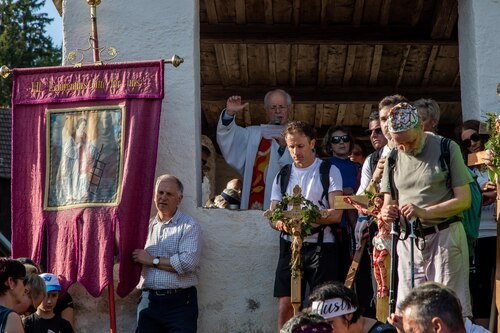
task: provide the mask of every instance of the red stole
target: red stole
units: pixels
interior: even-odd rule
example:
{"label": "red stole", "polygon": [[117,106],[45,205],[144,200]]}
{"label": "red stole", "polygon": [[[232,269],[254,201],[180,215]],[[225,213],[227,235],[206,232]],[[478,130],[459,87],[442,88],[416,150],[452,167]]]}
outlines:
{"label": "red stole", "polygon": [[269,163],[270,157],[271,143],[272,143],[271,139],[262,138],[257,151],[253,168],[251,185],[249,198],[248,209],[263,209],[264,203],[265,185],[265,172]]}

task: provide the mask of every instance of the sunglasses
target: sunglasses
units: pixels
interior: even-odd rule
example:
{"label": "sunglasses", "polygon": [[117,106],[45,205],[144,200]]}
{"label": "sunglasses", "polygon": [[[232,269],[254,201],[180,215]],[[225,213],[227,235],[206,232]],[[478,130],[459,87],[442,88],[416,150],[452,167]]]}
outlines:
{"label": "sunglasses", "polygon": [[382,134],[382,130],[379,126],[379,128],[376,128],[372,130],[369,130],[369,129],[365,131],[368,135],[372,135],[373,133],[377,135],[378,135]]}
{"label": "sunglasses", "polygon": [[332,136],[330,139],[330,143],[335,144],[337,144],[341,142],[341,141],[345,143],[351,142],[349,141],[351,140],[349,136],[350,135],[345,135],[341,136]]}
{"label": "sunglasses", "polygon": [[472,143],[471,141],[475,141],[476,142],[480,141],[480,135],[477,133],[473,133],[470,137],[469,139],[462,140],[462,143],[464,147],[468,148],[470,147]]}

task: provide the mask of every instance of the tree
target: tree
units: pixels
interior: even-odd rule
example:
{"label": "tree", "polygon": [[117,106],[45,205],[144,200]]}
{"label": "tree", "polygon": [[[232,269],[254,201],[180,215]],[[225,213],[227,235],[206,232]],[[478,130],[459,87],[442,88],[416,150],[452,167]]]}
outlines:
{"label": "tree", "polygon": [[[46,0],[0,0],[0,65],[6,65],[11,68],[24,68],[61,65],[61,61],[62,51],[60,46],[55,47],[51,37],[46,35],[46,27],[53,19],[48,18],[47,13],[39,13],[40,8],[44,6]],[[0,79],[0,107],[10,105],[10,101],[12,82],[12,77],[7,79]]]}

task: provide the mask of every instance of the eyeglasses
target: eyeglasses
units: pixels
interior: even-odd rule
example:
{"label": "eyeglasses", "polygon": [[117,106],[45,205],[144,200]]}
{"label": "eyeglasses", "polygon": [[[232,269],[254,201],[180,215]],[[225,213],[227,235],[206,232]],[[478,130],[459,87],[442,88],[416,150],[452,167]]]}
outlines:
{"label": "eyeglasses", "polygon": [[472,143],[471,141],[475,141],[476,142],[480,141],[480,135],[477,133],[473,133],[468,139],[462,140],[462,143],[464,147],[468,148],[470,147]]}
{"label": "eyeglasses", "polygon": [[346,143],[350,142],[350,138],[349,135],[344,135],[342,136],[332,136],[330,139],[330,143],[335,144],[337,144],[341,142],[341,141],[345,143]]}
{"label": "eyeglasses", "polygon": [[285,105],[286,106],[280,105],[272,105],[274,106],[270,106],[268,109],[274,112],[278,110],[283,111],[287,109],[289,107]]}
{"label": "eyeglasses", "polygon": [[379,126],[379,128],[376,128],[372,130],[369,130],[369,129],[365,131],[367,134],[371,135],[373,134],[378,135],[382,134],[382,130]]}

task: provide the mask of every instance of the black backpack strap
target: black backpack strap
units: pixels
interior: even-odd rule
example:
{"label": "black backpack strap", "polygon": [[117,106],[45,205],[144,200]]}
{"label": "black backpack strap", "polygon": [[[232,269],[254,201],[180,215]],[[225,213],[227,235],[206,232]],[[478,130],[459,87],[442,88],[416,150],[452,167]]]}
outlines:
{"label": "black backpack strap", "polygon": [[441,148],[440,163],[441,170],[444,172],[447,172],[447,186],[451,188],[451,173],[450,162],[451,158],[450,149],[451,140],[447,138],[443,137],[442,136],[440,144]]}
{"label": "black backpack strap", "polygon": [[392,200],[398,200],[397,189],[394,182],[394,171],[397,158],[398,150],[397,148],[393,148],[390,152],[387,158],[388,165],[389,169],[389,185],[391,193],[391,196]]}
{"label": "black backpack strap", "polygon": [[370,162],[370,171],[373,176],[373,174],[380,158],[382,154],[383,150],[383,148],[380,148],[371,154],[370,157],[369,164]]}
{"label": "black backpack strap", "polygon": [[283,166],[278,175],[276,180],[277,184],[280,184],[280,189],[283,197],[284,196],[285,196],[287,188],[290,178],[292,165],[290,164],[286,164],[288,165]]}
{"label": "black backpack strap", "polygon": [[328,202],[328,193],[330,182],[329,174],[330,174],[331,163],[325,160],[324,159],[321,163],[319,173],[320,171],[320,179],[322,186],[323,190],[320,202],[321,201],[326,198]]}

